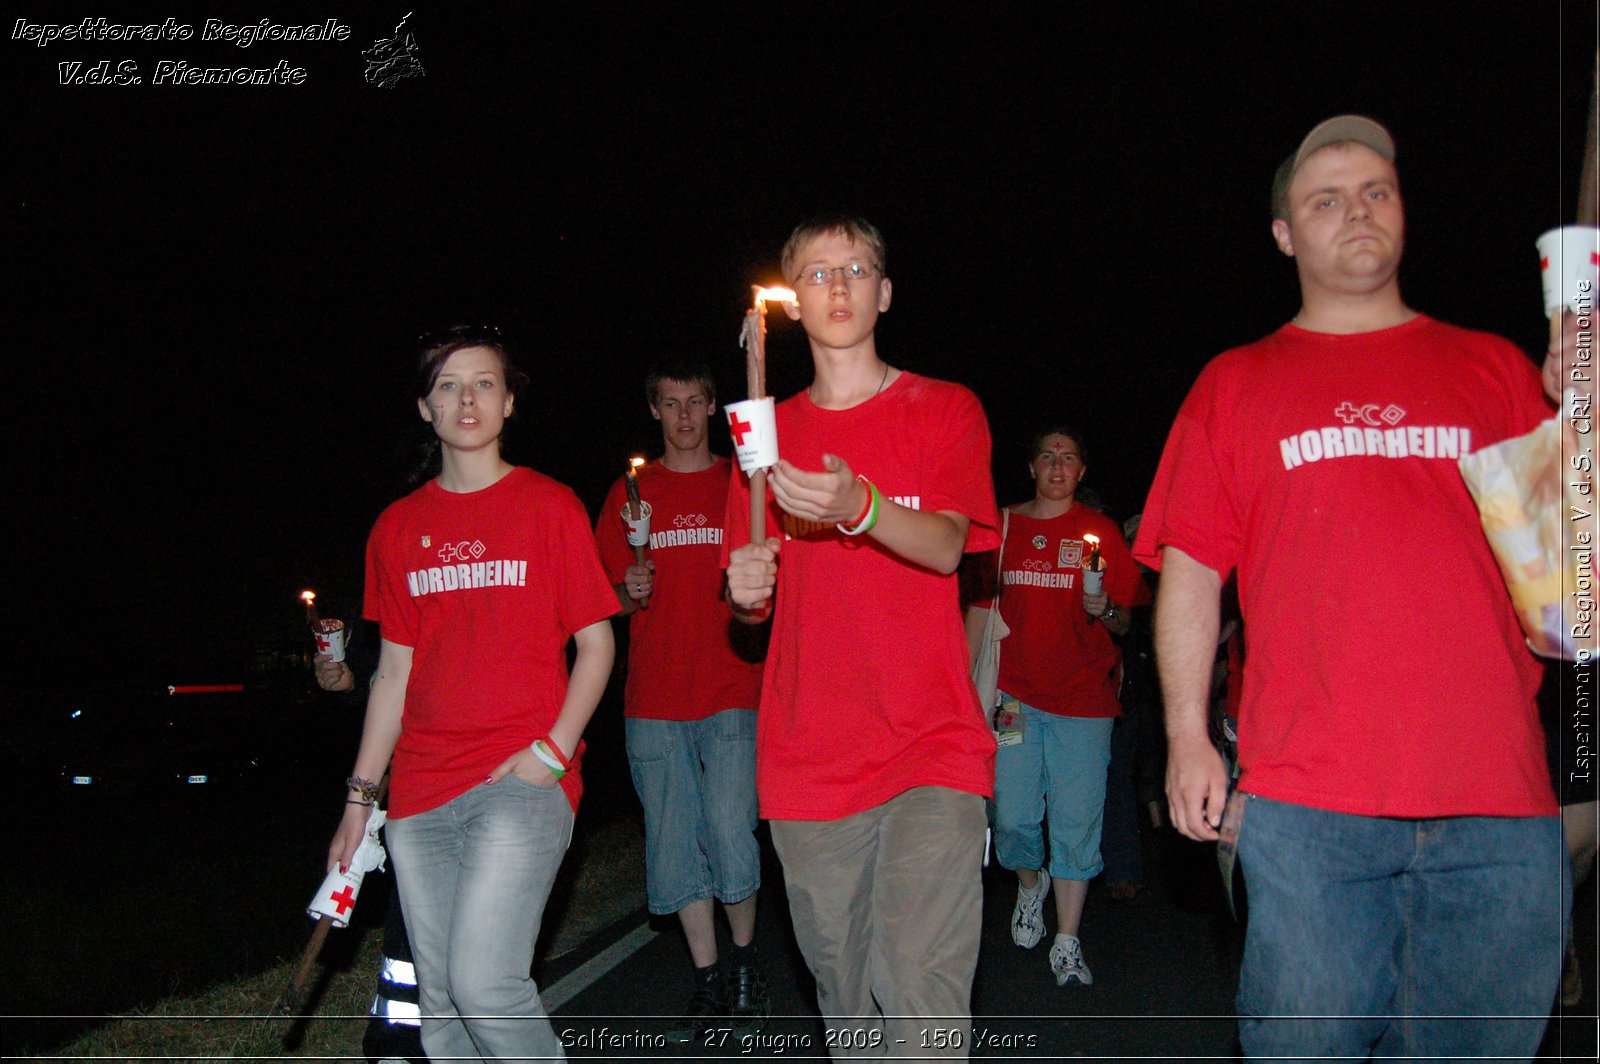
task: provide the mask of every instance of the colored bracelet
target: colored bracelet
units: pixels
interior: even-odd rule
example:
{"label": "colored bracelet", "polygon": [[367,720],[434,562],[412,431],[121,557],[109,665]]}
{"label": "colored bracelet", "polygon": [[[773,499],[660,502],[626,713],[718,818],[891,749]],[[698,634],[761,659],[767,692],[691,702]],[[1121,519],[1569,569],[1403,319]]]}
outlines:
{"label": "colored bracelet", "polygon": [[558,782],[570,770],[570,764],[562,755],[558,747],[542,738],[535,741],[531,746],[531,750],[535,755],[550,771]]}
{"label": "colored bracelet", "polygon": [[376,801],[378,793],[378,784],[368,779],[353,775],[346,780],[347,790],[357,792],[364,803],[370,804]]}
{"label": "colored bracelet", "polygon": [[871,531],[876,525],[881,514],[884,500],[882,493],[875,484],[870,484],[872,497],[872,502],[870,512],[865,523],[857,528],[858,534],[864,534]]}
{"label": "colored bracelet", "polygon": [[536,745],[540,746],[546,754],[556,759],[563,770],[571,769],[571,762],[558,745],[547,735],[535,741]]}
{"label": "colored bracelet", "polygon": [[863,477],[857,477],[869,488],[869,503],[866,513],[851,527],[841,524],[836,525],[839,531],[848,536],[857,536],[870,531],[877,523],[883,499],[881,493],[875,484]]}
{"label": "colored bracelet", "polygon": [[870,483],[863,475],[857,474],[856,478],[866,489],[864,505],[854,519],[843,523],[852,527],[861,525],[870,514],[872,502],[872,495]]}
{"label": "colored bracelet", "polygon": [[373,801],[365,801],[353,799],[347,799],[345,803],[347,805],[355,805],[370,808],[375,804]]}

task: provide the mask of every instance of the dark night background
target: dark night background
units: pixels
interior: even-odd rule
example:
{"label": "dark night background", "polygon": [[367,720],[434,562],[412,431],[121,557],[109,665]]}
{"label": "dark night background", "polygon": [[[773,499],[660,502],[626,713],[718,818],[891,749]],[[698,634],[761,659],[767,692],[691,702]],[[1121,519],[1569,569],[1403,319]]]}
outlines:
{"label": "dark night background", "polygon": [[[34,725],[80,688],[246,680],[270,651],[309,649],[297,592],[315,586],[329,615],[357,613],[366,530],[403,487],[425,430],[412,402],[413,337],[439,322],[499,323],[513,335],[533,385],[519,402],[511,456],[573,485],[593,511],[631,453],[661,447],[640,386],[652,358],[686,352],[712,364],[728,400],[744,397],[739,328],[752,283],[775,283],[777,250],[795,223],[821,208],[856,209],[886,233],[895,304],[879,328],[879,350],[892,364],[971,385],[989,411],[1001,502],[1025,497],[1024,450],[1034,427],[1064,420],[1083,426],[1092,485],[1120,516],[1139,509],[1173,414],[1206,359],[1275,329],[1298,308],[1294,269],[1271,245],[1267,201],[1271,172],[1315,122],[1341,111],[1371,114],[1394,130],[1409,221],[1402,289],[1417,309],[1543,350],[1535,237],[1573,218],[1597,44],[1594,2],[1226,3],[986,3],[943,14],[932,2],[784,4],[232,4],[21,5],[11,17],[36,22],[179,20],[198,29],[191,41],[28,44],[8,37],[2,72],[8,105],[0,244],[10,264],[6,417],[12,552],[5,585],[15,633],[1,700],[0,750],[38,766]],[[300,717],[278,712],[282,675],[236,732],[320,751],[246,800],[247,822],[159,815],[132,805],[73,813],[6,763],[8,798],[33,798],[14,874],[1,881],[7,957],[21,958],[6,1013],[100,1012],[267,964],[304,940],[298,905],[320,866],[327,798],[353,753],[358,711],[313,700],[302,661],[288,676]],[[184,931],[201,944],[187,953],[146,900],[180,888],[185,862],[250,870]],[[206,18],[295,25],[337,18],[352,29],[348,42],[236,45],[197,39]],[[301,86],[151,85],[161,59],[195,66],[304,67]],[[362,53],[408,13],[425,74],[383,89],[365,82]],[[788,396],[809,382],[810,357],[799,327],[774,314],[769,346],[770,390]],[[614,705],[603,706],[590,769],[629,801]],[[58,62],[137,61],[144,85],[58,85]],[[58,956],[63,942],[99,949],[88,909],[156,943],[90,960]],[[79,989],[98,967],[127,974],[129,987]],[[45,890],[58,881],[95,883],[82,897]],[[65,1037],[67,1026],[9,1038]]]}
{"label": "dark night background", "polygon": [[[426,75],[382,89],[364,82],[361,50],[387,35],[412,5],[17,9],[30,21],[261,19],[290,24],[338,18],[353,28],[350,41],[304,44],[7,42],[10,158],[3,229],[12,272],[10,442],[14,531],[9,598],[26,634],[12,665],[15,688],[168,666],[227,672],[252,644],[297,639],[296,591],[311,584],[336,615],[357,610],[365,530],[401,486],[420,429],[410,394],[410,341],[428,323],[497,322],[517,335],[534,384],[519,407],[515,457],[572,484],[593,508],[632,450],[660,445],[638,387],[648,361],[667,350],[703,355],[734,399],[744,392],[737,332],[751,282],[774,280],[776,252],[791,226],[817,208],[845,205],[875,220],[887,235],[896,302],[880,328],[880,349],[892,363],[973,386],[992,420],[1001,501],[1024,496],[1023,449],[1032,426],[1065,418],[1086,428],[1091,484],[1124,514],[1138,508],[1175,407],[1207,357],[1272,330],[1297,308],[1292,268],[1270,245],[1266,201],[1271,170],[1314,122],[1339,111],[1371,113],[1395,131],[1410,223],[1403,289],[1419,310],[1542,346],[1533,238],[1573,215],[1594,54],[1593,5],[1412,2],[1380,10],[1258,2],[1142,5],[984,4],[947,16],[925,3],[674,5],[418,6],[409,21]],[[163,57],[202,66],[304,66],[302,86],[152,86]],[[774,392],[804,387],[810,363],[799,328],[777,317],[770,344]],[[56,62],[136,59],[147,83],[128,87],[58,86]]]}

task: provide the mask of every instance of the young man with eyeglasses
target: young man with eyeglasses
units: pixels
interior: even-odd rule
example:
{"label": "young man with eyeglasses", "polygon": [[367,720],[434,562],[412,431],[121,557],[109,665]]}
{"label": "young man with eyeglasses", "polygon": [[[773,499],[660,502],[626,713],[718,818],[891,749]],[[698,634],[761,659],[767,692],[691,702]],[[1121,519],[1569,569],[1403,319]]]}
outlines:
{"label": "young man with eyeglasses", "polygon": [[[1392,136],[1373,120],[1347,114],[1317,125],[1279,169],[1273,188],[1273,239],[1296,264],[1303,301],[1294,319],[1264,340],[1220,355],[1205,368],[1178,414],[1145,509],[1134,556],[1162,571],[1155,632],[1169,731],[1168,795],[1174,826],[1194,840],[1232,839],[1249,893],[1249,921],[1238,995],[1241,1043],[1247,1058],[1531,1057],[1539,1045],[1561,970],[1565,856],[1533,697],[1540,679],[1458,468],[1459,456],[1530,430],[1548,414],[1533,365],[1508,341],[1431,320],[1403,303],[1398,282],[1405,221]],[[1223,582],[1235,569],[1248,642],[1237,751],[1243,774],[1230,802],[1226,766],[1207,736],[1208,695]]]}
{"label": "young man with eyeglasses", "polygon": [[[707,428],[716,405],[714,380],[702,363],[675,362],[658,365],[646,379],[647,405],[663,431],[664,454],[636,472],[641,501],[652,508],[648,559],[640,564],[626,538],[620,512],[628,499],[625,475],[612,486],[595,527],[603,564],[629,620],[630,644],[625,703],[627,749],[633,780],[644,811],[648,905],[654,915],[677,914],[695,967],[694,994],[673,1028],[682,1039],[696,1042],[708,1027],[725,1023],[746,1034],[767,1016],[769,1001],[754,942],[760,863],[755,771],[756,711],[763,669],[738,655],[730,641],[730,613],[721,590],[722,520],[731,472],[730,460],[711,453]],[[725,974],[719,961],[714,902],[721,901],[733,944]]]}
{"label": "young man with eyeglasses", "polygon": [[850,217],[823,217],[799,226],[785,246],[781,263],[798,296],[785,310],[806,329],[815,368],[812,386],[776,408],[780,461],[769,473],[769,539],[748,544],[748,481],[736,476],[729,498],[728,595],[744,620],[774,616],[758,729],[758,792],[783,866],[796,936],[816,983],[834,1054],[966,1057],[971,985],[979,946],[986,797],[992,793],[995,747],[970,679],[955,573],[963,553],[998,547],[998,519],[990,473],[990,436],[981,406],[969,389],[891,367],[875,351],[875,326],[891,299],[882,238],[869,223]]}

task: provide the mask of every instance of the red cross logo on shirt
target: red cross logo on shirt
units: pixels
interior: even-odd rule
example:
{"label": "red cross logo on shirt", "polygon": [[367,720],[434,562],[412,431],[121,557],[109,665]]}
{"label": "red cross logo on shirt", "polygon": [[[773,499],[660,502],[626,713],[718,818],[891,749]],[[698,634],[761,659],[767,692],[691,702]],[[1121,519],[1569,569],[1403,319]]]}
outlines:
{"label": "red cross logo on shirt", "polygon": [[355,895],[350,885],[346,884],[340,891],[331,895],[329,899],[335,903],[338,915],[343,916],[347,910],[353,908],[355,900]]}
{"label": "red cross logo on shirt", "polygon": [[744,446],[744,434],[750,431],[753,427],[751,423],[740,420],[738,414],[730,413],[729,417],[730,425],[730,432],[737,446]]}

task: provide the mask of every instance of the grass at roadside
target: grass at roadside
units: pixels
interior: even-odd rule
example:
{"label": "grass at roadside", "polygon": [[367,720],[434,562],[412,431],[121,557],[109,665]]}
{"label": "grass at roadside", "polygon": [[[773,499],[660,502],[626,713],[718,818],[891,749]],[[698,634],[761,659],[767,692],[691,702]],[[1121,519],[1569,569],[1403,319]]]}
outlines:
{"label": "grass at roadside", "polygon": [[366,933],[348,967],[319,973],[322,992],[308,1021],[279,1015],[275,1008],[298,962],[292,959],[266,972],[195,995],[167,998],[150,1010],[127,1014],[61,1048],[60,1055],[81,1059],[126,1059],[135,1057],[253,1059],[295,1057],[360,1060],[365,1013],[372,999],[382,936],[376,929]]}
{"label": "grass at roadside", "polygon": [[[278,1015],[277,1004],[299,961],[290,957],[270,970],[199,993],[166,998],[150,1009],[121,1015],[50,1054],[50,1058],[121,1060],[135,1058],[252,1060],[290,1056],[301,1059],[362,1060],[361,1041],[376,982],[382,936],[380,926],[333,932],[361,937],[337,951],[332,943],[324,955],[349,957],[332,968],[319,966],[312,982],[316,990],[306,1019]],[[553,895],[540,955],[546,962],[570,952],[591,935],[643,905],[643,832],[635,819],[624,817],[579,833]]]}

